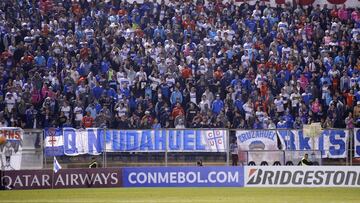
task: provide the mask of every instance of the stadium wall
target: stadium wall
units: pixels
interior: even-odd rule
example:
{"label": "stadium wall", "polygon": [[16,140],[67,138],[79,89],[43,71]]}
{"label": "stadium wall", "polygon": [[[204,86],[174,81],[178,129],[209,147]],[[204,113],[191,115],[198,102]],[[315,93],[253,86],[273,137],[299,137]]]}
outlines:
{"label": "stadium wall", "polygon": [[57,174],[50,170],[34,170],[4,171],[0,172],[1,176],[1,189],[9,190],[36,189],[83,188],[116,187],[360,187],[360,167],[356,166],[323,166],[319,167],[315,166],[255,166],[235,167],[226,166],[222,167],[147,167],[119,168],[85,169],[61,169]]}

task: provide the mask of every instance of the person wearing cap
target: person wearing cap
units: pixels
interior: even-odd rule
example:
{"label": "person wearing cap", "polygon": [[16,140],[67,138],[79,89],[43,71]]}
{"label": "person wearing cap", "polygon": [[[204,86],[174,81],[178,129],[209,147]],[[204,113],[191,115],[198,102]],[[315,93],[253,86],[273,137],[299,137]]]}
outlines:
{"label": "person wearing cap", "polygon": [[146,109],[145,114],[141,119],[141,127],[145,129],[150,129],[152,127],[153,123],[153,119],[150,113],[151,112],[147,110]]}

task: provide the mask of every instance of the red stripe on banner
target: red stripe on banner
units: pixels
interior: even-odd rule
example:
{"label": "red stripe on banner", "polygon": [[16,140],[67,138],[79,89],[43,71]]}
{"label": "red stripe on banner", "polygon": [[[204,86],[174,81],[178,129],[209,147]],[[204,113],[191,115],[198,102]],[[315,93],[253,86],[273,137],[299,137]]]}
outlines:
{"label": "red stripe on banner", "polygon": [[249,176],[249,177],[257,171],[257,169],[250,169]]}
{"label": "red stripe on banner", "polygon": [[346,2],[346,0],[327,0],[329,3],[334,4],[342,4]]}
{"label": "red stripe on banner", "polygon": [[275,0],[275,3],[278,4],[285,4],[285,0]]}
{"label": "red stripe on banner", "polygon": [[309,5],[314,3],[316,1],[314,0],[300,0],[298,1],[299,5]]}

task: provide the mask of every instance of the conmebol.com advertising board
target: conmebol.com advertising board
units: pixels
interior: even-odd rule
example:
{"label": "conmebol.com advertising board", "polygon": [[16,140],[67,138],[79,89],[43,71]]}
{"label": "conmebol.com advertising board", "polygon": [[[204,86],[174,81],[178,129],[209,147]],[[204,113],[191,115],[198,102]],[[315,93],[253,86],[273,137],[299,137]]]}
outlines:
{"label": "conmebol.com advertising board", "polygon": [[244,169],[244,186],[247,187],[360,187],[360,167],[356,166],[284,166],[246,166]]}
{"label": "conmebol.com advertising board", "polygon": [[145,167],[135,167],[133,168],[123,168],[123,186],[126,187],[242,187],[244,182],[243,179],[243,173],[244,175],[243,167]]}

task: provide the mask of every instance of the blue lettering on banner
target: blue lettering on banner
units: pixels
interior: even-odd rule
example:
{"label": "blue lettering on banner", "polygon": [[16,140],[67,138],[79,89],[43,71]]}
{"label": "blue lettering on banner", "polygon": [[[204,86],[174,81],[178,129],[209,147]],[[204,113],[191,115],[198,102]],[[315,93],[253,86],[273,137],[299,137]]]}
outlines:
{"label": "blue lettering on banner", "polygon": [[283,149],[290,150],[318,150],[322,152],[321,154],[325,157],[334,158],[346,158],[346,142],[348,138],[348,130],[336,130],[332,129],[330,130],[324,130],[320,136],[314,138],[314,141],[317,142],[317,146],[314,146],[315,148],[311,145],[311,137],[305,137],[302,130],[278,131],[279,138],[281,142],[284,146]]}
{"label": "blue lettering on banner", "polygon": [[[329,153],[332,155],[337,156],[342,155],[345,153],[346,149],[346,144],[344,141],[345,136],[345,132],[342,130],[332,130],[331,132],[330,130],[330,135],[329,140],[331,144],[331,145],[329,148]],[[337,139],[338,136],[341,139]]]}
{"label": "blue lettering on banner", "polygon": [[189,130],[185,130],[184,133],[183,137],[184,141],[183,144],[184,142],[184,150],[194,150],[194,136],[195,136],[194,132]]}
{"label": "blue lettering on banner", "polygon": [[152,132],[150,131],[143,131],[142,134],[141,139],[141,143],[140,150],[153,150],[153,145],[152,138],[150,133]]}
{"label": "blue lettering on banner", "polygon": [[169,131],[169,149],[172,150],[180,150],[180,145],[181,139],[180,134],[179,136],[180,131]]}
{"label": "blue lettering on banner", "polygon": [[311,148],[309,144],[310,138],[311,137],[304,137],[303,132],[304,131],[299,131],[299,146],[300,144],[299,149],[302,150],[310,150]]}
{"label": "blue lettering on banner", "polygon": [[156,130],[155,133],[155,150],[165,150],[166,148],[166,134],[165,130]]}
{"label": "blue lettering on banner", "polygon": [[112,138],[111,140],[111,136],[109,136],[107,135],[111,133],[111,132],[107,132],[106,141],[107,142],[112,141],[112,145],[114,150],[116,151],[120,151],[121,150],[120,145],[121,141],[120,143],[120,137],[121,131],[112,131]]}
{"label": "blue lettering on banner", "polygon": [[[211,146],[206,141],[208,131],[204,130],[132,130],[107,130],[99,128],[92,128],[79,130],[72,128],[64,128],[62,129],[56,129],[57,133],[56,137],[63,138],[63,143],[60,145],[56,144],[57,149],[58,149],[64,153],[56,153],[59,155],[64,155],[74,156],[82,154],[99,154],[105,150],[109,152],[126,152],[130,151],[145,152],[164,152],[166,149],[170,152],[178,151],[180,152],[187,151],[191,152],[195,151],[212,152],[226,152],[226,130],[217,130],[217,142],[216,146]],[[45,143],[45,152],[54,151],[55,147]],[[45,129],[44,133],[45,137],[49,134]],[[51,131],[50,135],[56,134]],[[50,156],[50,152],[45,154]]]}
{"label": "blue lettering on banner", "polygon": [[76,133],[74,129],[68,128],[66,130],[65,128],[63,132],[64,140],[64,150],[65,154],[69,155],[74,154],[78,154],[78,151],[76,145]]}
{"label": "blue lettering on banner", "polygon": [[294,133],[289,130],[281,130],[279,131],[278,132],[279,136],[280,134],[280,139],[284,140],[283,141],[284,146],[285,144],[284,149],[291,150],[296,150],[295,140],[295,136]]}
{"label": "blue lettering on banner", "polygon": [[[87,133],[88,135],[88,150],[87,150],[89,154],[96,154],[98,152],[102,151],[101,148],[101,140],[100,140],[102,136],[97,134],[96,129],[88,129]],[[94,149],[95,147],[95,151]]]}
{"label": "blue lettering on banner", "polygon": [[139,135],[138,137],[138,132],[136,131],[128,131],[126,134],[126,144],[127,142],[126,147],[127,151],[136,150],[138,150],[139,141],[138,139]]}
{"label": "blue lettering on banner", "polygon": [[360,157],[360,131],[359,129],[355,129],[355,137],[354,135],[355,139],[354,144],[355,153],[355,157]]}
{"label": "blue lettering on banner", "polygon": [[239,142],[244,142],[250,139],[259,138],[265,138],[270,140],[274,140],[275,136],[274,132],[272,131],[267,131],[263,130],[265,131],[249,131],[244,133],[240,135],[238,139],[241,141]]}
{"label": "blue lettering on banner", "polygon": [[126,131],[120,131],[120,141],[119,139],[120,145],[120,151],[126,151]]}
{"label": "blue lettering on banner", "polygon": [[126,187],[244,187],[244,167],[229,167],[223,166],[225,167],[147,167],[143,167],[123,168],[123,186]]}
{"label": "blue lettering on banner", "polygon": [[201,135],[201,131],[197,131],[199,130],[195,131],[196,137],[196,150],[202,151],[205,150],[205,146],[206,145],[202,144],[201,137],[202,139]]}

